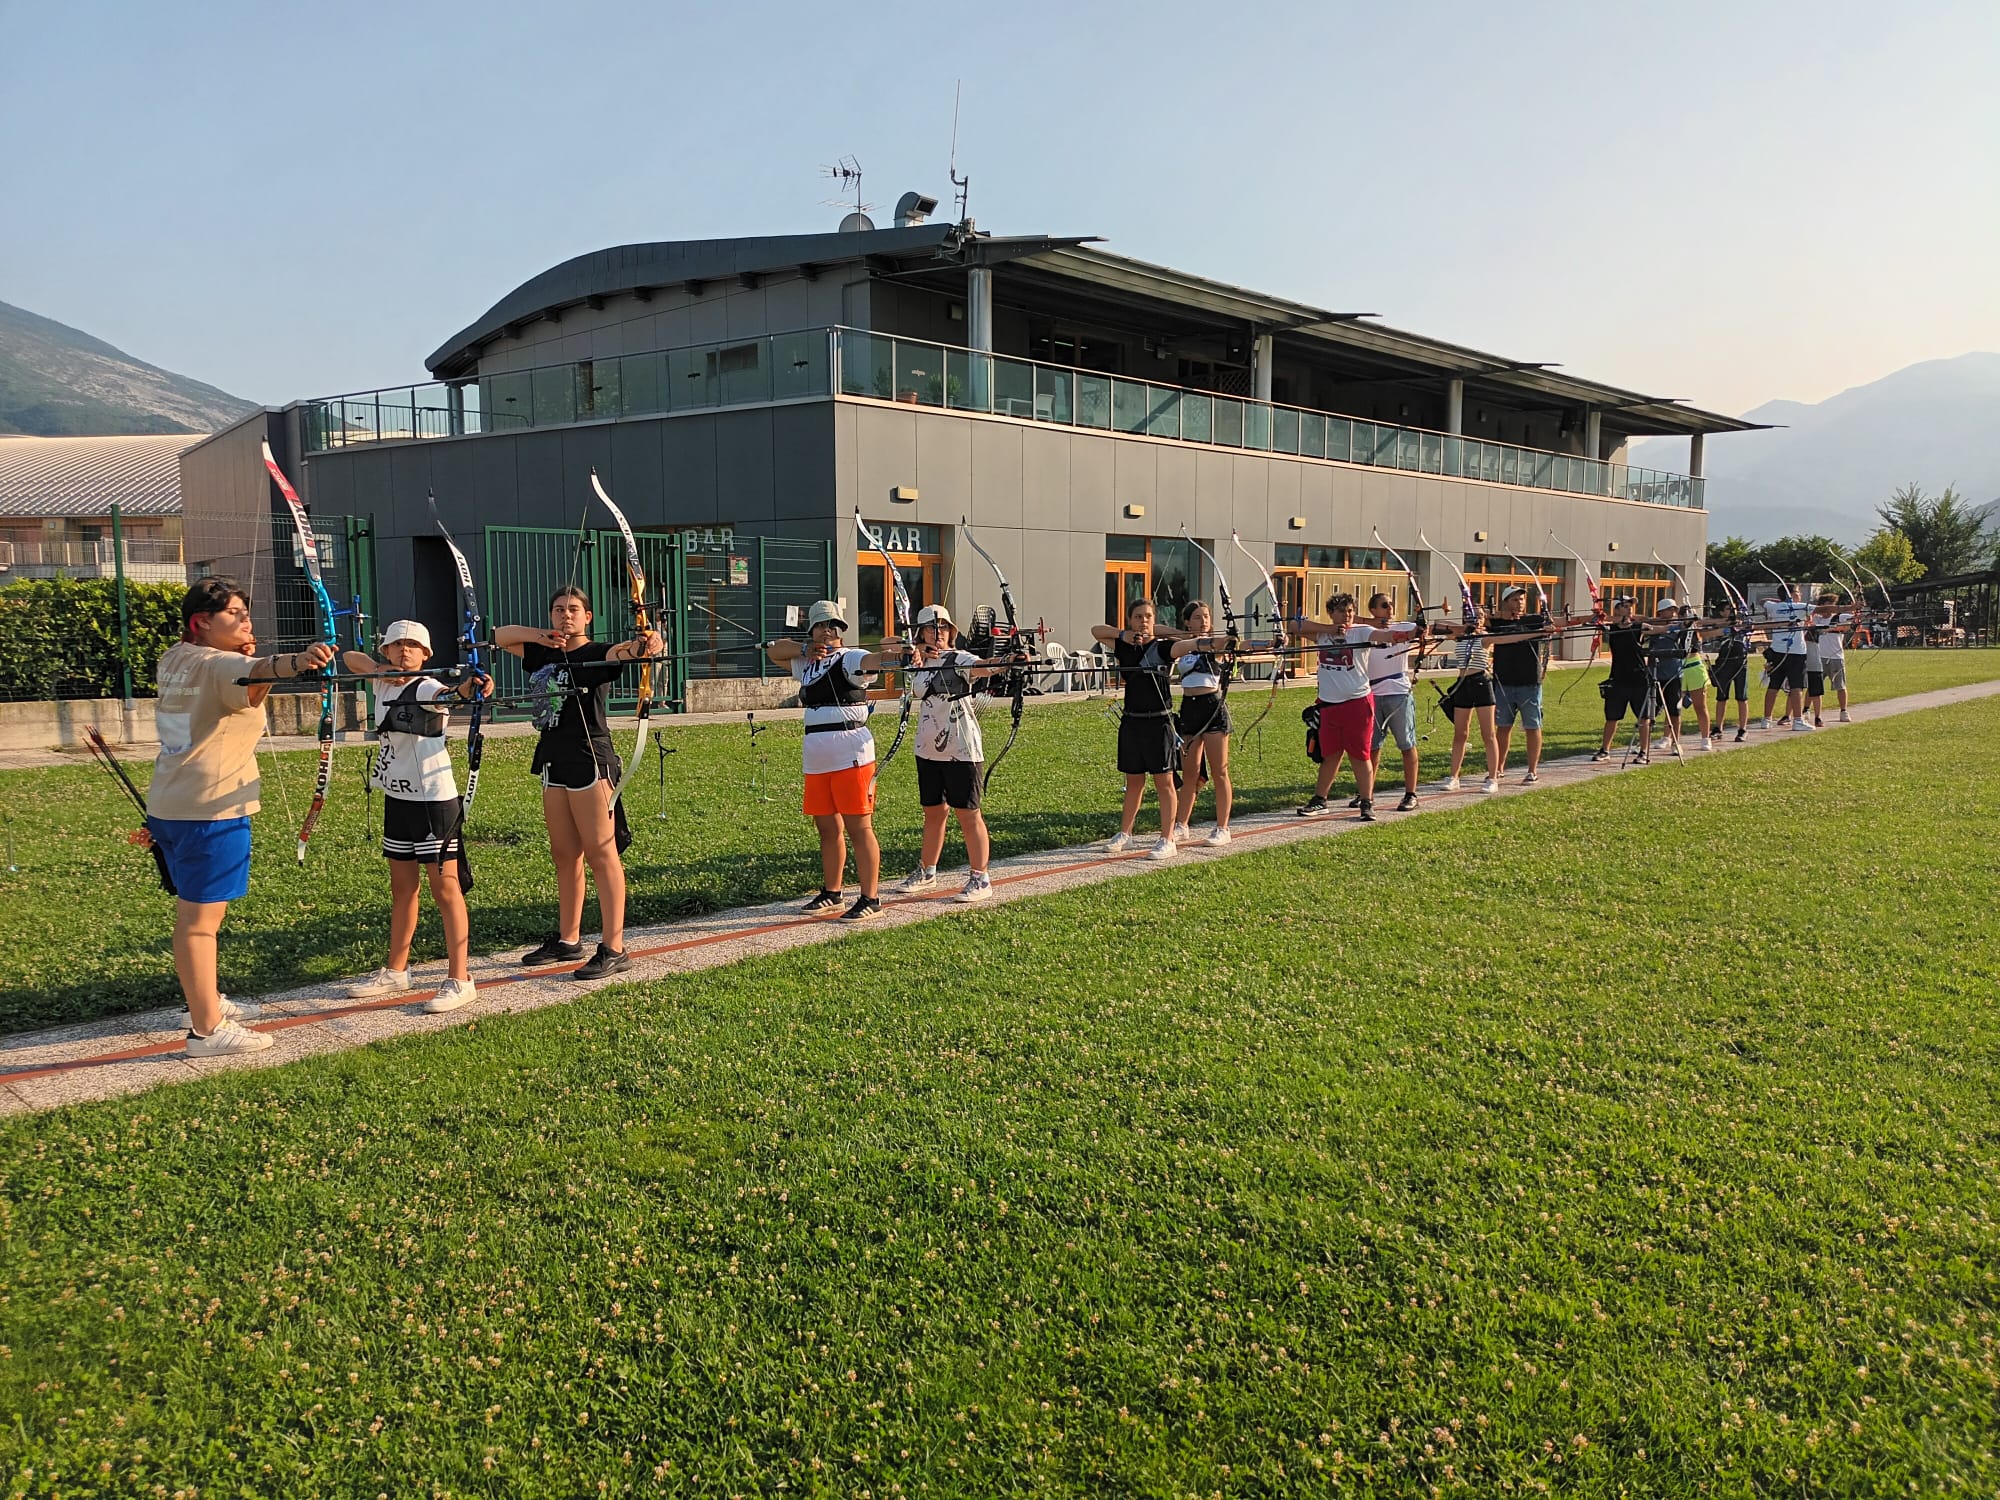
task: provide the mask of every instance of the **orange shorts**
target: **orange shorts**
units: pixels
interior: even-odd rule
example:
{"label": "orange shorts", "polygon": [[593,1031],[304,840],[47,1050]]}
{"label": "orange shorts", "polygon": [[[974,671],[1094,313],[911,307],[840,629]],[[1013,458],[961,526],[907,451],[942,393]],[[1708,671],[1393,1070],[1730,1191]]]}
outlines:
{"label": "orange shorts", "polygon": [[804,812],[809,816],[873,814],[875,802],[876,765],[871,763],[830,772],[810,774],[804,777]]}

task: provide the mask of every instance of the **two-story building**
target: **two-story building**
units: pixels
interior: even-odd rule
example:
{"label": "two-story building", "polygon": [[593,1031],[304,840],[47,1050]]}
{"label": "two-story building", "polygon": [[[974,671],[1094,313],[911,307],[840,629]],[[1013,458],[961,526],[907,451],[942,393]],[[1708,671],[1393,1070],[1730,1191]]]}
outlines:
{"label": "two-story building", "polygon": [[[855,510],[880,531],[917,604],[944,599],[961,619],[999,599],[992,573],[962,542],[968,523],[1011,578],[1026,624],[1069,646],[1142,594],[1171,608],[1214,589],[1190,538],[1216,552],[1238,604],[1267,620],[1273,606],[1231,534],[1274,573],[1285,614],[1315,613],[1339,587],[1405,589],[1380,541],[1412,561],[1428,601],[1456,600],[1453,564],[1489,599],[1509,580],[1538,581],[1558,603],[1588,603],[1572,550],[1645,604],[1669,589],[1667,563],[1693,578],[1704,559],[1703,438],[1754,424],[1393,328],[1362,312],[1320,308],[1110,253],[1086,237],[988,235],[967,224],[924,222],[918,204],[891,229],[627,245],[574,258],[523,283],[429,355],[432,383],[318,400],[252,423],[297,447],[314,513],[370,517],[381,612],[428,611],[440,640],[452,634],[450,561],[436,540],[427,498],[490,578],[492,540],[508,528],[576,528],[594,468],[640,530],[685,533],[741,551],[759,536],[829,540],[835,592],[850,600],[860,641],[879,639],[889,615],[887,566],[857,541]],[[1685,474],[1636,469],[1623,461],[1630,439],[1663,433],[1689,438]]]}

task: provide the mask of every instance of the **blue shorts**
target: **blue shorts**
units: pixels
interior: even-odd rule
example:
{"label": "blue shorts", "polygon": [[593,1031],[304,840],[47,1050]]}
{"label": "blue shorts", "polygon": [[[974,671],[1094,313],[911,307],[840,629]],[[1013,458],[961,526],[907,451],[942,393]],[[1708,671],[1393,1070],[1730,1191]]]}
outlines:
{"label": "blue shorts", "polygon": [[251,852],[251,830],[248,816],[214,821],[169,820],[149,817],[145,824],[155,843],[162,849],[180,899],[197,905],[233,901],[247,895]]}
{"label": "blue shorts", "polygon": [[1497,727],[1509,727],[1519,718],[1524,729],[1539,731],[1543,726],[1543,707],[1542,684],[1536,683],[1521,685],[1497,684],[1496,689],[1497,702],[1496,723]]}

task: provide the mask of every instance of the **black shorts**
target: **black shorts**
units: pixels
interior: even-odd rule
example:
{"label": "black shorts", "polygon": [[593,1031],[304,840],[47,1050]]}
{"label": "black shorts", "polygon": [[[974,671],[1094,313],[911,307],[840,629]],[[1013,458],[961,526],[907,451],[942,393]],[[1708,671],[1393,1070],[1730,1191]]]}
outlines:
{"label": "black shorts", "polygon": [[1192,740],[1204,734],[1215,733],[1227,735],[1231,732],[1232,726],[1226,695],[1219,693],[1183,695],[1176,722],[1179,732],[1184,740]]}
{"label": "black shorts", "polygon": [[1738,703],[1747,701],[1747,664],[1739,664],[1726,675],[1719,674],[1713,675],[1716,703],[1727,701],[1732,695]]}
{"label": "black shorts", "polygon": [[601,778],[616,784],[623,772],[617,753],[608,745],[600,741],[593,745],[543,745],[538,749],[531,769],[538,775],[544,788],[588,789]]}
{"label": "black shorts", "polygon": [[1491,677],[1487,673],[1479,672],[1461,675],[1446,692],[1445,701],[1451,711],[1494,706],[1497,701]]}
{"label": "black shorts", "polygon": [[1824,695],[1824,672],[1819,670],[1808,670],[1806,674],[1806,692],[1809,697],[1817,698]]}
{"label": "black shorts", "polygon": [[1769,668],[1769,686],[1780,691],[1802,691],[1806,684],[1806,658],[1804,653],[1781,655]]}
{"label": "black shorts", "polygon": [[1117,769],[1124,774],[1165,774],[1177,769],[1173,727],[1165,713],[1143,716],[1126,713],[1119,720],[1117,748]]}
{"label": "black shorts", "polygon": [[1657,684],[1648,679],[1607,678],[1599,687],[1605,703],[1604,713],[1606,723],[1620,722],[1628,713],[1642,722],[1652,719],[1658,711],[1661,703]]}
{"label": "black shorts", "polygon": [[927,808],[945,805],[962,810],[976,810],[980,807],[983,777],[981,763],[961,760],[936,760],[918,756],[916,760],[920,805]]}
{"label": "black shorts", "polygon": [[465,854],[462,833],[462,799],[454,798],[446,801],[420,802],[384,797],[382,852],[389,861],[457,865],[460,888],[469,892],[472,888],[472,876]]}

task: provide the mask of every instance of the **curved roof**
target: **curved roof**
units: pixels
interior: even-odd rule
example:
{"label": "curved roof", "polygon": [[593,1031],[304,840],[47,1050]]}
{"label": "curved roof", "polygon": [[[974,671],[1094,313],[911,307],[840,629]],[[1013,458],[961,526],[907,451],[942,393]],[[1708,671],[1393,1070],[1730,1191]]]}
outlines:
{"label": "curved roof", "polygon": [[114,502],[130,517],[181,514],[179,456],[184,450],[205,439],[206,433],[168,435],[48,438],[27,436],[0,436],[0,518],[107,517]]}
{"label": "curved roof", "polygon": [[1083,243],[1088,237],[1053,238],[1046,236],[996,237],[969,233],[954,223],[937,222],[868,231],[644,243],[613,247],[572,258],[524,282],[429,356],[425,366],[440,380],[471,374],[485,343],[568,307],[614,296],[684,285],[795,272],[811,274],[822,267],[874,258],[896,261],[948,261],[963,264],[996,263],[1026,254]]}

